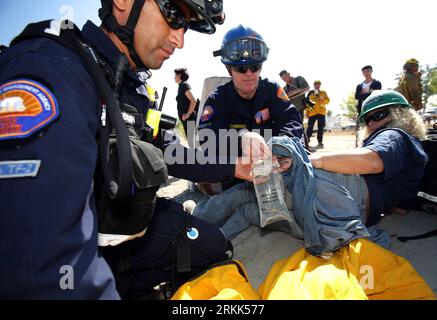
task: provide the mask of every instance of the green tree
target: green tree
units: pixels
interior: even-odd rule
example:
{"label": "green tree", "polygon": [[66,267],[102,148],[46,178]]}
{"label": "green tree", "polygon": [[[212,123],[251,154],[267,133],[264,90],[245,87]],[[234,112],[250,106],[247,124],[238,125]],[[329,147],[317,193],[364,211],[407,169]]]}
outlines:
{"label": "green tree", "polygon": [[426,106],[430,97],[436,94],[437,94],[437,65],[432,66],[426,65],[423,69],[422,76],[423,98],[424,105]]}
{"label": "green tree", "polygon": [[343,111],[343,115],[353,120],[354,122],[357,117],[357,112],[356,108],[357,102],[355,99],[355,93],[351,92],[347,98],[343,99],[343,101],[340,105],[340,106]]}

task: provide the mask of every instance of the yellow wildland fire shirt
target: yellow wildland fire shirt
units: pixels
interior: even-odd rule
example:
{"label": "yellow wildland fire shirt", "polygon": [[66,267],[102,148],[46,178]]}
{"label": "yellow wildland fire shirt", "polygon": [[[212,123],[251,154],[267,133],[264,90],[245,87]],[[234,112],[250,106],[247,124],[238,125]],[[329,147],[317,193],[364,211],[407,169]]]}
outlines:
{"label": "yellow wildland fire shirt", "polygon": [[313,90],[309,93],[308,98],[315,105],[311,106],[308,106],[307,111],[307,116],[310,117],[317,115],[326,115],[327,111],[326,110],[326,105],[329,104],[330,100],[326,92],[322,90],[320,90],[318,94],[317,94],[315,90]]}

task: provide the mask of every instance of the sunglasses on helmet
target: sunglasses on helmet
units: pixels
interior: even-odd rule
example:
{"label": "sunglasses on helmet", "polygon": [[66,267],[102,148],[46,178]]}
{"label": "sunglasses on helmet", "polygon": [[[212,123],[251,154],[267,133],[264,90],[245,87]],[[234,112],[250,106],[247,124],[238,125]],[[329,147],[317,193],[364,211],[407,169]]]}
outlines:
{"label": "sunglasses on helmet", "polygon": [[364,122],[365,122],[367,126],[370,122],[371,121],[376,121],[374,122],[380,121],[386,118],[390,113],[388,109],[384,109],[384,110],[377,111],[374,113],[364,118]]}
{"label": "sunglasses on helmet", "polygon": [[236,66],[231,66],[233,67],[231,68],[239,73],[244,74],[249,70],[253,73],[257,72],[262,69],[262,64],[254,64],[250,65]]}
{"label": "sunglasses on helmet", "polygon": [[166,21],[170,28],[177,30],[183,28],[186,32],[189,27],[189,23],[188,23],[185,15],[181,9],[175,5],[172,1],[166,0],[154,0],[158,6],[160,10],[162,15]]}
{"label": "sunglasses on helmet", "polygon": [[237,62],[241,60],[251,60],[255,62],[264,62],[267,58],[269,50],[265,43],[259,39],[251,38],[242,38],[240,39],[234,40],[227,43],[224,47],[219,50],[214,52],[214,56],[221,56],[231,62]]}

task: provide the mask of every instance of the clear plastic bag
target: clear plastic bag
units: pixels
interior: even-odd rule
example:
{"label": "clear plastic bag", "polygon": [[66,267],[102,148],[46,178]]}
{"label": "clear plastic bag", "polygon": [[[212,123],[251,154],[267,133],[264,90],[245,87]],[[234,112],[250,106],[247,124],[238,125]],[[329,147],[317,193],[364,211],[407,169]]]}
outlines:
{"label": "clear plastic bag", "polygon": [[254,185],[258,204],[260,213],[260,226],[263,228],[270,224],[281,220],[285,220],[291,223],[292,219],[286,205],[284,197],[284,188],[282,180],[282,175],[278,172],[279,166],[277,161],[272,162],[271,160],[260,160],[254,167],[252,172]]}

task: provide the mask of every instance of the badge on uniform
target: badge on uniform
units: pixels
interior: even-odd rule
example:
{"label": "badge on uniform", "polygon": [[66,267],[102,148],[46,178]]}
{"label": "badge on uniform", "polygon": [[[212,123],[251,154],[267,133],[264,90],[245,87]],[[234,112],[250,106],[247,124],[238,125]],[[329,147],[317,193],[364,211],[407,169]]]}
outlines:
{"label": "badge on uniform", "polygon": [[270,119],[270,115],[269,108],[266,108],[261,110],[256,113],[255,118],[257,124],[260,124],[269,120]]}
{"label": "badge on uniform", "polygon": [[214,113],[214,111],[213,107],[208,105],[209,106],[205,106],[202,113],[201,120],[203,122],[205,122],[211,119]]}
{"label": "badge on uniform", "polygon": [[55,97],[52,92],[40,83],[36,81],[27,79],[20,79],[5,83],[0,85],[0,140],[16,139],[29,137],[30,135],[51,123],[58,118],[59,114],[58,105]]}
{"label": "badge on uniform", "polygon": [[284,88],[279,87],[277,91],[277,96],[282,100],[286,101],[290,101],[289,97],[287,95],[283,89]]}

